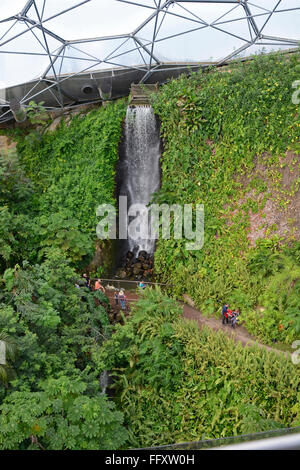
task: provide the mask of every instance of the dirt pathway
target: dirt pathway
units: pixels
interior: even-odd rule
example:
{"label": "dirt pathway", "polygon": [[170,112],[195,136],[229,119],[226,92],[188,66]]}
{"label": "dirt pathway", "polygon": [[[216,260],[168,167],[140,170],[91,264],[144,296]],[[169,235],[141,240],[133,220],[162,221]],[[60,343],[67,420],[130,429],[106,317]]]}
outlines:
{"label": "dirt pathway", "polygon": [[[221,314],[219,319],[212,317],[208,318],[201,314],[201,312],[193,307],[183,302],[180,302],[183,308],[183,317],[187,319],[196,321],[200,329],[205,326],[217,331],[221,330],[236,342],[240,341],[243,346],[256,344],[259,347],[276,353],[285,355],[286,358],[290,357],[290,353],[279,350],[260,343],[252,336],[249,333],[243,326],[239,325],[234,329],[229,325],[222,325]],[[138,295],[134,292],[126,292],[129,307],[132,307],[134,303],[138,300]],[[112,291],[106,291],[106,293],[114,310],[120,310],[119,306],[116,308]]]}
{"label": "dirt pathway", "polygon": [[239,325],[234,329],[229,325],[223,325],[222,323],[221,314],[219,320],[213,317],[208,318],[202,315],[201,312],[190,306],[182,302],[183,310],[183,315],[186,319],[195,320],[198,324],[200,328],[207,326],[211,328],[216,331],[221,330],[225,333],[231,338],[236,341],[240,341],[243,345],[243,346],[256,344],[257,346],[276,353],[286,355],[284,356],[289,357],[290,355],[289,353],[273,348],[258,342],[254,337],[250,335],[248,331],[244,327]]}

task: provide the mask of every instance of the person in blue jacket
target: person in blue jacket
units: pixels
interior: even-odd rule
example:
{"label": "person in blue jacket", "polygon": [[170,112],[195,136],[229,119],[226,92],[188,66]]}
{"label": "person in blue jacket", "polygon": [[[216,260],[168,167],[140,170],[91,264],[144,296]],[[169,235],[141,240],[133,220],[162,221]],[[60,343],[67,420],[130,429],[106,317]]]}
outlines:
{"label": "person in blue jacket", "polygon": [[225,304],[222,309],[222,324],[228,323],[227,311],[229,307],[229,305],[227,304]]}

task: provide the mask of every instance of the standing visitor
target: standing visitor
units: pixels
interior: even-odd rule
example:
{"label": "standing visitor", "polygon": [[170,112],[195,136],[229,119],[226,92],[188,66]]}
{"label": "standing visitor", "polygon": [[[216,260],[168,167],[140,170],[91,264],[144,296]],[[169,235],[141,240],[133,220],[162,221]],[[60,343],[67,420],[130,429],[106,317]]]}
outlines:
{"label": "standing visitor", "polygon": [[233,310],[232,310],[228,308],[227,312],[225,314],[227,324],[228,324],[230,320],[230,323],[233,316]]}
{"label": "standing visitor", "polygon": [[225,304],[222,309],[222,324],[225,324],[226,321],[228,324],[228,315],[227,313],[229,306],[228,304]]}
{"label": "standing visitor", "polygon": [[120,302],[121,309],[124,310],[125,310],[126,302],[126,298],[125,294],[123,290],[121,290],[118,297]]}
{"label": "standing visitor", "polygon": [[100,290],[104,293],[105,293],[105,289],[102,285],[101,283],[101,279],[97,279],[95,283],[95,290]]}
{"label": "standing visitor", "polygon": [[237,323],[239,314],[240,314],[239,309],[236,309],[233,313],[232,319],[231,320],[231,324],[232,328],[235,328]]}
{"label": "standing visitor", "polygon": [[91,289],[91,283],[90,279],[86,273],[85,274],[84,272],[83,277],[85,280],[85,287],[89,289],[90,291]]}
{"label": "standing visitor", "polygon": [[115,305],[118,306],[119,302],[119,292],[116,290],[114,293]]}

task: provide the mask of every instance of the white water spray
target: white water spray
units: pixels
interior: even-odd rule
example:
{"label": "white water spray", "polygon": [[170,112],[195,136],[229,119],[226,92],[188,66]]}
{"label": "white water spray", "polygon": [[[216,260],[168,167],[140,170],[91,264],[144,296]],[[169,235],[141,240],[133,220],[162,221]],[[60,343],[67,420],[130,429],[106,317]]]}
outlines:
{"label": "white water spray", "polygon": [[[160,187],[160,140],[159,131],[153,109],[149,106],[138,106],[134,108],[128,107],[126,116],[125,159],[123,182],[123,194],[127,194],[130,205],[135,204],[142,204],[146,206],[151,200],[152,196]],[[140,238],[137,240],[128,239],[129,251],[133,251],[137,256],[137,252],[143,250],[150,254],[154,253],[155,245],[155,241],[149,237],[146,239]],[[143,233],[143,227],[140,227],[140,232]]]}

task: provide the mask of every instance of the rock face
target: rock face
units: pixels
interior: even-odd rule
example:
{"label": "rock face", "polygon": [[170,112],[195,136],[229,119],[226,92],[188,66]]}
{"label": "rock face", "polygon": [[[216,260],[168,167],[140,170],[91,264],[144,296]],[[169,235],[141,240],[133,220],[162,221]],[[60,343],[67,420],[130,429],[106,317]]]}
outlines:
{"label": "rock face", "polygon": [[54,131],[60,124],[62,120],[63,119],[64,119],[67,126],[69,125],[73,117],[81,113],[85,113],[85,114],[91,111],[97,107],[99,107],[99,104],[89,104],[87,105],[81,105],[73,109],[65,110],[66,109],[61,110],[57,110],[50,113],[49,114],[52,120],[52,121],[48,128],[46,129],[49,131]]}
{"label": "rock face", "polygon": [[128,251],[123,262],[122,266],[117,273],[117,277],[120,277],[122,279],[134,279],[138,280],[147,279],[151,279],[153,272],[153,256],[149,254],[145,251],[140,251],[136,258],[133,253],[134,252]]}
{"label": "rock face", "polygon": [[87,272],[95,272],[101,267],[103,268],[104,272],[103,276],[108,276],[112,271],[114,267],[113,265],[114,255],[115,257],[114,251],[115,247],[111,240],[97,240],[95,247],[95,251],[94,256],[88,267],[85,268]]}

